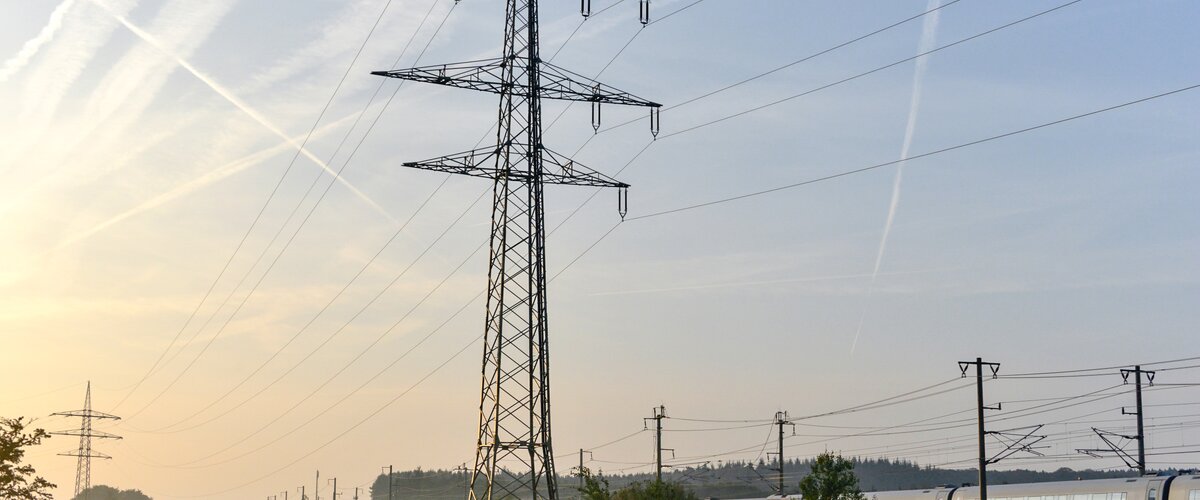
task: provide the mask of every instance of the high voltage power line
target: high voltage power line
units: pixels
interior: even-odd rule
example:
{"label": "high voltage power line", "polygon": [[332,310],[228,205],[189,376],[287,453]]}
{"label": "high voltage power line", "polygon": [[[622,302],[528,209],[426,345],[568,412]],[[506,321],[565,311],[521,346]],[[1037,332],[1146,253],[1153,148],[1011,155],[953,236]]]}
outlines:
{"label": "high voltage power line", "polygon": [[385,4],[349,63],[311,127],[292,158],[253,219],[250,226],[241,238],[222,268],[183,325],[149,369],[114,407],[119,407],[140,387],[159,365],[195,317],[231,264],[260,220],[267,207],[272,201],[297,160],[342,87],[352,69],[376,30],[380,22],[390,7],[393,0],[386,0]]}
{"label": "high voltage power line", "polygon": [[[240,239],[234,250],[223,265],[220,271],[207,290],[184,324],[176,334],[174,338],[163,351],[155,362],[128,393],[117,403],[116,407],[121,406],[149,377],[159,365],[162,361],[164,356],[168,353],[199,312],[212,293],[216,286],[224,275],[228,270],[234,259],[238,255],[245,244],[249,236],[257,226],[270,203],[275,197],[284,181],[292,169],[301,152],[309,140],[327,111],[336,97],[345,81],[361,54],[363,50],[370,40],[383,17],[385,15],[393,0],[387,0],[384,6],[381,10],[365,38],[356,51],[342,76],[310,129],[304,140],[301,144],[293,158],[289,161],[288,165],[259,210],[253,219],[250,226]],[[178,381],[191,365],[189,364],[174,381],[172,381],[164,391],[160,393],[138,411],[131,414],[130,418],[134,417],[146,409],[151,405]],[[398,58],[403,56],[427,19],[429,14],[427,13],[425,17],[409,39],[403,50]],[[367,105],[363,109],[355,123],[356,125],[370,105],[369,101]],[[349,163],[349,159],[342,165],[338,175]],[[433,8],[437,4],[439,0],[434,0],[431,5],[430,13]],[[202,328],[193,335],[193,340],[204,329]],[[354,130],[352,126],[347,132],[346,137]],[[253,270],[253,266],[243,277],[242,280]],[[303,198],[296,205],[297,209],[303,202]],[[270,246],[269,243],[264,250],[264,254]],[[373,94],[371,101],[376,98]],[[424,49],[428,50],[428,43]],[[219,309],[213,312],[214,316]],[[281,226],[281,231],[286,223]],[[449,11],[453,12],[453,6]],[[196,360],[201,356],[198,354]],[[375,93],[378,94],[378,88]],[[293,214],[295,213],[295,209],[293,209]],[[208,344],[211,345],[211,339]],[[182,352],[182,348],[178,352]],[[430,41],[433,41],[431,36]],[[306,192],[305,197],[308,197]],[[234,287],[235,292],[237,287]],[[208,349],[206,344],[205,349]],[[314,186],[316,182],[314,179]],[[338,149],[340,150],[340,144]]]}
{"label": "high voltage power line", "polygon": [[1187,92],[1200,88],[1200,84],[1195,84],[1168,91],[1052,121],[959,144],[899,159],[798,182],[783,185],[739,195],[628,218],[625,220],[630,221],[661,216],[763,195],[865,172],[900,163],[937,155],[1029,132],[1131,106]]}

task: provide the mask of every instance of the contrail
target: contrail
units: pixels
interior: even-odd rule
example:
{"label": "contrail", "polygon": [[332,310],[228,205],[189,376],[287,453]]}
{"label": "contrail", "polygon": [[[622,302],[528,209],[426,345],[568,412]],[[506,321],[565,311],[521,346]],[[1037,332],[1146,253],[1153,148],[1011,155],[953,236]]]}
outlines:
{"label": "contrail", "polygon": [[123,16],[110,11],[114,18],[134,34],[173,60],[214,91],[252,119],[285,141],[307,158],[319,166],[347,188],[359,198],[390,221],[398,223],[385,209],[357,188],[344,179],[326,163],[280,129],[230,91],[164,46],[154,37],[132,23]]}
{"label": "contrail", "polygon": [[[897,210],[901,192],[904,162],[897,165],[889,208],[868,288],[868,292],[852,344],[850,352],[854,354],[865,320],[869,304],[874,292],[876,279],[879,272]],[[916,59],[910,102],[910,106],[900,158],[908,157],[915,131],[919,109],[922,86],[928,63],[928,56]],[[926,10],[932,12],[923,19],[923,29],[917,52],[919,54],[932,50],[936,42],[936,33],[941,10],[934,10],[939,7],[941,0],[929,0]]]}
{"label": "contrail", "polygon": [[52,11],[48,22],[39,32],[36,36],[25,43],[16,55],[5,61],[0,70],[0,83],[7,81],[12,75],[28,64],[37,53],[41,47],[50,42],[62,26],[63,18],[68,10],[73,6],[76,0],[65,0]]}
{"label": "contrail", "polygon": [[[172,201],[237,173],[291,148],[296,144],[295,138],[287,138],[284,142],[242,157],[212,170],[201,176],[171,190],[153,197],[134,207],[74,235],[55,246],[51,251],[56,251],[88,238],[118,223]],[[337,128],[356,115],[351,114],[330,123],[317,130],[314,136],[319,136],[326,132]]]}

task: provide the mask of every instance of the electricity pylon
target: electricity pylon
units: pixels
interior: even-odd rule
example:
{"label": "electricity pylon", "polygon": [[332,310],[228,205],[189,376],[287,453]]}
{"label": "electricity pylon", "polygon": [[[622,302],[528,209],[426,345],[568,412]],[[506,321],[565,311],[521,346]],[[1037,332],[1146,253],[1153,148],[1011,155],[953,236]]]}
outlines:
{"label": "electricity pylon", "polygon": [[75,497],[91,486],[91,458],[111,459],[111,456],[93,450],[91,442],[93,438],[104,439],[122,439],[119,436],[93,429],[93,420],[101,420],[105,419],[120,420],[117,416],[95,411],[91,407],[90,380],[87,387],[83,409],[72,411],[55,413],[50,416],[77,417],[81,419],[80,428],[49,433],[54,435],[73,436],[79,437],[79,445],[77,450],[62,453],[58,455],[77,457],[77,468],[75,484]]}
{"label": "electricity pylon", "polygon": [[468,493],[469,500],[516,497],[537,500],[558,498],[551,442],[550,419],[543,186],[553,184],[619,188],[618,203],[624,214],[628,186],[545,148],[542,143],[542,99],[591,102],[595,127],[600,105],[605,103],[650,107],[652,132],[656,132],[659,105],[542,61],[539,54],[538,5],[537,0],[507,0],[502,58],[372,73],[377,75],[500,94],[497,145],[423,161],[407,163],[403,166],[487,178],[494,182],[480,410],[476,456]]}

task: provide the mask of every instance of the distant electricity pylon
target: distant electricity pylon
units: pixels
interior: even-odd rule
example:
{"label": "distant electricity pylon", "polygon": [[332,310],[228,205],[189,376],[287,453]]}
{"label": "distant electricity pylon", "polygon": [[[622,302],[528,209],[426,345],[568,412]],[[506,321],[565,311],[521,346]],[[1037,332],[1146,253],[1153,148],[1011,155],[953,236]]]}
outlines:
{"label": "distant electricity pylon", "polygon": [[538,7],[537,0],[507,0],[502,58],[372,73],[382,76],[500,94],[497,145],[424,161],[404,163],[408,167],[488,178],[494,182],[480,413],[476,457],[468,493],[469,500],[513,497],[554,500],[558,498],[551,443],[543,190],[545,183],[618,188],[618,205],[623,217],[627,206],[626,190],[629,186],[546,149],[542,143],[542,99],[592,102],[593,127],[598,126],[600,105],[605,103],[650,107],[652,132],[657,133],[659,105],[542,61],[539,50]]}
{"label": "distant electricity pylon", "polygon": [[77,450],[58,454],[62,456],[77,457],[77,468],[75,484],[75,497],[91,486],[91,458],[111,459],[111,456],[92,450],[92,439],[122,439],[119,436],[93,429],[93,420],[102,420],[106,419],[119,420],[117,416],[95,411],[91,407],[90,380],[87,387],[83,409],[79,410],[55,413],[50,416],[78,417],[82,420],[78,430],[69,430],[53,432],[49,434],[79,437],[79,445]]}

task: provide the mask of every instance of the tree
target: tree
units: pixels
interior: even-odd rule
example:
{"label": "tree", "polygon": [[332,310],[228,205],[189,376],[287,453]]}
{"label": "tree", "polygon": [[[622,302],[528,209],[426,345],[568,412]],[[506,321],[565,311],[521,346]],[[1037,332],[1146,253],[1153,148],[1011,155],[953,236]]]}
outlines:
{"label": "tree", "polygon": [[857,476],[853,473],[854,463],[840,456],[829,452],[825,452],[818,456],[812,465],[811,472],[799,482],[799,487],[803,500],[864,500],[865,498],[860,489]]}
{"label": "tree", "polygon": [[677,483],[661,481],[653,481],[648,483],[635,482],[626,487],[619,490],[612,495],[612,500],[698,500],[697,494]]}
{"label": "tree", "polygon": [[108,486],[102,485],[96,485],[85,490],[75,497],[75,500],[153,500],[139,490],[132,489],[128,490],[122,490]]}
{"label": "tree", "polygon": [[32,466],[27,464],[21,465],[27,447],[39,445],[42,440],[50,436],[44,429],[35,429],[26,433],[26,427],[30,422],[20,417],[15,419],[0,418],[0,498],[24,500],[49,500],[53,497],[48,490],[56,486],[43,478],[35,476],[36,472]]}
{"label": "tree", "polygon": [[580,477],[582,477],[584,483],[582,487],[576,487],[584,500],[611,500],[612,496],[609,489],[609,483],[602,473],[594,476],[588,468],[582,467],[579,472]]}

